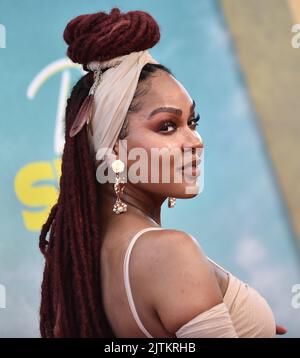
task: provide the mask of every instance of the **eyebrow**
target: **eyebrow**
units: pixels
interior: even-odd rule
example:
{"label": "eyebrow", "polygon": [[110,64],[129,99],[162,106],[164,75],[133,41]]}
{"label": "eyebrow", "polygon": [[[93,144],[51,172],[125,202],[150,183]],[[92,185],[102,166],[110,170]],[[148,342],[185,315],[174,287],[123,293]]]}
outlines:
{"label": "eyebrow", "polygon": [[[182,110],[177,108],[171,107],[159,107],[154,110],[149,114],[148,119],[158,113],[162,112],[166,112],[175,114],[181,116],[182,114]],[[194,111],[196,105],[194,99],[193,102],[190,108],[190,113],[191,115]]]}

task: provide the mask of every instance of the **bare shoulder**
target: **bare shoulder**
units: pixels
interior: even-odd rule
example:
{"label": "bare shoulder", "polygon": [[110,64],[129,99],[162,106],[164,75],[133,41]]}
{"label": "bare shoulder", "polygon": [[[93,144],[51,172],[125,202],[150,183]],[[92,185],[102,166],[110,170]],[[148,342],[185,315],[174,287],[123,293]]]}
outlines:
{"label": "bare shoulder", "polygon": [[199,314],[222,302],[222,295],[214,273],[203,251],[200,246],[193,237],[183,231],[175,230],[155,230],[144,234],[145,236],[140,245],[140,250],[136,250],[135,270],[147,285],[147,289],[151,294],[151,299],[154,308],[161,320],[167,330],[172,333],[176,332],[181,326]]}

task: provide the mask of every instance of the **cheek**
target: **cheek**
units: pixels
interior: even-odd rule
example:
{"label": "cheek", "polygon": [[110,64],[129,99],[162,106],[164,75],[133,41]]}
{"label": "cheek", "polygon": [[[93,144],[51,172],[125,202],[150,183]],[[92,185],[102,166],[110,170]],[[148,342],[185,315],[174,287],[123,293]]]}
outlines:
{"label": "cheek", "polygon": [[[126,140],[127,150],[127,168],[135,171],[138,165],[143,169],[148,172],[148,181],[152,177],[159,177],[159,182],[161,180],[162,173],[170,172],[171,178],[173,177],[174,167],[182,166],[182,149],[179,142],[175,139],[174,135],[161,135],[154,133],[154,129],[144,128],[135,128],[134,136],[132,135],[127,136]],[[170,159],[165,159],[167,157]]]}
{"label": "cheek", "polygon": [[[133,140],[127,142],[128,158],[132,158],[134,157],[138,158],[137,154],[141,153],[141,158],[146,159],[146,157],[150,167],[151,160],[156,162],[159,158],[160,163],[161,161],[161,156],[165,155],[170,157],[172,163],[174,161],[172,153],[177,157],[181,155],[180,147],[174,145],[174,142],[169,141],[165,138],[156,136],[156,138],[152,137],[148,135],[147,137],[143,137]],[[132,154],[130,157],[130,152]]]}
{"label": "cheek", "polygon": [[150,158],[151,153],[155,152],[155,149],[159,150],[164,148],[169,149],[175,146],[171,139],[168,139],[168,137],[156,134],[152,130],[146,129],[148,130],[139,130],[135,132],[139,135],[128,137],[127,144],[128,152],[132,151],[130,150],[145,152]]}

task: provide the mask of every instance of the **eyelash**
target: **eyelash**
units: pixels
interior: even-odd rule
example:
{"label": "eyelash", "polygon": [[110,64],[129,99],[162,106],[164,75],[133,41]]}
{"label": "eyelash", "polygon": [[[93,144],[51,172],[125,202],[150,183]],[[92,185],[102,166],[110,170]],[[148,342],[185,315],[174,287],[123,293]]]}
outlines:
{"label": "eyelash", "polygon": [[[175,126],[176,124],[172,121],[165,121],[161,127],[160,127],[159,131],[161,131],[164,127],[168,127],[170,125]],[[200,116],[199,113],[196,117],[192,118],[191,118],[189,122],[194,122],[194,125],[195,127],[199,125],[197,122],[200,120]],[[164,131],[165,133],[169,133],[173,131]]]}

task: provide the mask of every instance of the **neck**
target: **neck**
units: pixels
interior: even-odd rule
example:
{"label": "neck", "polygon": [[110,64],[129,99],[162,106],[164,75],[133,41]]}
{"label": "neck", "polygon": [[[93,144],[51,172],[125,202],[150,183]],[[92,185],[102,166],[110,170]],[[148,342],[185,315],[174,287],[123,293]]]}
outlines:
{"label": "neck", "polygon": [[158,225],[161,225],[161,207],[165,199],[152,193],[144,192],[146,191],[129,184],[131,183],[126,183],[125,189],[123,195],[122,193],[120,199],[127,204],[127,213],[117,215],[113,211],[113,207],[116,200],[116,195],[114,191],[113,184],[109,183],[101,184],[100,200],[101,202],[101,214],[105,220],[110,220],[111,217],[116,218],[116,216],[120,217],[124,215],[132,214],[150,221]]}

